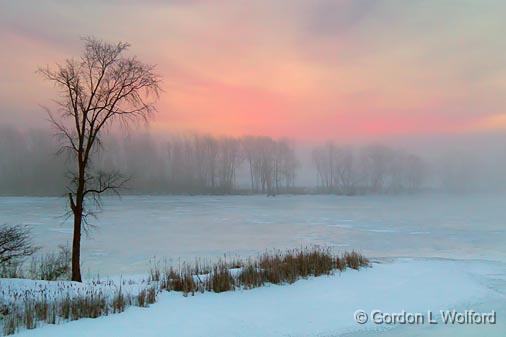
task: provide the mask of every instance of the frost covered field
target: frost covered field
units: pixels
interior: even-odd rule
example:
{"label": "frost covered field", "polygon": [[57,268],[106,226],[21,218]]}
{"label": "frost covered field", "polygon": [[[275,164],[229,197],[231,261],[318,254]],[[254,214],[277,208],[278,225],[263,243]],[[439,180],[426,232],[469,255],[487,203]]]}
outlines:
{"label": "frost covered field", "polygon": [[[314,244],[329,246],[336,250],[357,249],[376,262],[372,268],[299,281],[290,286],[276,286],[218,294],[206,293],[186,298],[178,293],[162,293],[158,302],[148,308],[131,307],[124,313],[92,320],[88,319],[56,326],[47,326],[23,332],[19,336],[339,336],[385,335],[390,336],[425,336],[504,336],[506,331],[506,207],[506,197],[494,195],[417,195],[389,197],[281,196],[273,198],[262,196],[236,196],[226,197],[204,196],[131,196],[120,199],[106,199],[104,209],[96,222],[98,226],[84,242],[84,270],[88,277],[117,277],[146,273],[151,257],[189,260],[197,256],[251,256],[268,249],[297,247]],[[0,223],[25,223],[32,227],[38,244],[50,250],[71,239],[70,225],[65,220],[63,198],[0,198]],[[460,310],[497,311],[497,324],[493,326],[446,326],[442,325],[398,326],[394,329],[389,326],[358,325],[353,319],[354,310],[411,311],[438,311],[453,308]]]}

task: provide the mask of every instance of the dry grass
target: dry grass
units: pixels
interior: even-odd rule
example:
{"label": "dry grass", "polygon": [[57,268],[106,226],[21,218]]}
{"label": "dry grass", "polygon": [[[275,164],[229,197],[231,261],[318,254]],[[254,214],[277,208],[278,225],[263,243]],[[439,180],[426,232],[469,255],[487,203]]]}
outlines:
{"label": "dry grass", "polygon": [[153,282],[159,282],[161,276],[159,262],[155,259],[153,259],[150,263],[151,266],[149,272],[149,280]]}
{"label": "dry grass", "polygon": [[258,264],[250,261],[242,268],[242,269],[237,278],[238,282],[243,285],[244,288],[249,289],[259,287],[264,285],[265,280],[262,274],[259,269]]}
{"label": "dry grass", "polygon": [[368,260],[361,255],[355,252],[350,254],[346,253],[340,257],[332,254],[330,250],[316,247],[300,249],[284,252],[266,253],[260,256],[258,260],[254,261],[248,261],[241,270],[237,278],[238,285],[247,289],[261,286],[266,283],[281,284],[287,283],[291,284],[301,278],[306,278],[312,276],[328,275],[332,273],[336,270],[343,271],[348,265],[348,259],[355,270],[370,264]]}
{"label": "dry grass", "polygon": [[62,282],[58,284],[58,288],[54,290],[54,293],[49,293],[48,289],[38,286],[36,290],[28,292],[24,292],[22,296],[15,295],[14,301],[4,308],[0,315],[4,318],[3,331],[3,335],[9,335],[14,333],[21,327],[28,329],[34,329],[42,323],[49,324],[57,324],[61,322],[76,320],[83,318],[95,318],[108,315],[111,312],[120,312],[131,303],[131,295],[125,295],[120,291],[114,294],[111,300],[107,297],[99,290],[89,289],[82,293],[75,293]]}
{"label": "dry grass", "polygon": [[[156,302],[158,293],[162,291],[180,291],[184,296],[193,295],[198,292],[210,291],[218,293],[238,289],[250,289],[260,287],[267,283],[280,284],[290,284],[302,278],[330,275],[335,271],[343,271],[347,268],[358,269],[369,265],[369,261],[358,252],[345,253],[340,256],[332,254],[331,250],[315,247],[285,251],[266,252],[255,259],[241,260],[236,259],[229,261],[223,259],[213,263],[197,260],[192,264],[183,263],[176,267],[160,268],[158,263],[152,263],[146,283],[143,282],[136,295],[123,291],[122,285],[132,285],[127,281],[122,281],[119,287],[113,292],[102,292],[101,286],[117,286],[111,281],[92,281],[84,292],[71,294],[67,283],[61,282],[56,290],[56,295],[49,296],[45,289],[25,292],[21,295],[11,296],[14,302],[0,307],[0,314],[3,318],[3,335],[12,335],[22,327],[29,329],[35,328],[42,323],[53,324],[84,318],[94,318],[122,312],[131,305],[145,307]],[[4,290],[0,291],[1,299],[7,295]]]}
{"label": "dry grass", "polygon": [[360,254],[354,251],[350,253],[346,252],[343,256],[343,258],[347,267],[357,270],[361,268],[362,266],[366,266],[369,265],[369,260]]}
{"label": "dry grass", "polygon": [[114,313],[120,313],[124,311],[126,307],[130,305],[131,304],[131,300],[130,296],[126,296],[123,292],[121,286],[118,291],[114,296],[112,302],[112,308]]}
{"label": "dry grass", "polygon": [[5,336],[14,334],[17,331],[19,319],[16,315],[10,314],[4,317],[3,333]]}
{"label": "dry grass", "polygon": [[236,281],[232,276],[230,272],[230,268],[224,262],[220,262],[213,266],[212,271],[207,275],[205,285],[205,289],[208,291],[212,291],[216,293],[234,290]]}
{"label": "dry grass", "polygon": [[146,290],[144,289],[142,290],[141,290],[137,296],[137,306],[142,307],[146,307]]}
{"label": "dry grass", "polygon": [[157,289],[154,287],[150,287],[152,288],[148,288],[146,294],[146,303],[148,304],[152,304],[156,302],[157,296]]}
{"label": "dry grass", "polygon": [[[277,284],[292,283],[302,278],[332,274],[335,270],[342,271],[347,268],[358,269],[368,265],[369,261],[357,252],[345,253],[341,256],[335,255],[328,249],[313,247],[286,251],[267,252],[254,259],[243,261],[237,259],[229,262],[221,260],[213,264],[203,264],[198,260],[194,265],[183,264],[176,268],[171,267],[162,272],[156,272],[157,276],[161,274],[160,289],[165,290],[182,292],[185,296],[189,294],[193,295],[197,292],[212,291],[217,293],[241,288],[248,289],[259,287],[267,283]],[[231,270],[238,271],[232,275]]]}
{"label": "dry grass", "polygon": [[188,265],[183,265],[183,267],[180,266],[177,271],[174,269],[172,267],[165,271],[160,288],[163,290],[174,291],[182,292],[186,297],[189,293],[193,295],[199,290],[198,283],[194,279],[194,275],[198,275],[193,268]]}

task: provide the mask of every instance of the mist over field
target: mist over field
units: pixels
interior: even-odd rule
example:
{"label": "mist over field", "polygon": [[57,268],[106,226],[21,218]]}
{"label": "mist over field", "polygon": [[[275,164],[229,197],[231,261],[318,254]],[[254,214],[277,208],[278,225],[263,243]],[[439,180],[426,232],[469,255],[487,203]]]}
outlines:
{"label": "mist over field", "polygon": [[[111,134],[105,140],[99,154],[95,155],[94,165],[97,169],[118,170],[125,173],[130,179],[123,193],[130,194],[148,193],[153,194],[196,194],[270,193],[271,189],[276,193],[332,193],[346,195],[432,191],[443,192],[497,192],[506,190],[506,135],[496,134],[489,135],[477,134],[447,136],[390,138],[375,142],[350,143],[335,141],[319,143],[257,136],[231,137],[191,133],[181,133],[158,135],[147,130],[141,131],[130,130],[127,134]],[[59,153],[59,140],[50,129],[23,129],[0,125],[0,195],[47,195],[56,196],[64,194],[66,172],[73,169],[65,152]]]}

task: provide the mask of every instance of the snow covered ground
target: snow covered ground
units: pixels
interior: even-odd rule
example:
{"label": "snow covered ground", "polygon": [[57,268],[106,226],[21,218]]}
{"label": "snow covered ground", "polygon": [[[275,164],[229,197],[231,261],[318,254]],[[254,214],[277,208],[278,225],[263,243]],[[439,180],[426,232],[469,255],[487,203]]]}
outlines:
{"label": "snow covered ground", "polygon": [[[19,336],[42,337],[64,336],[69,337],[93,336],[97,337],[158,336],[232,337],[281,336],[363,336],[371,331],[396,334],[399,329],[389,331],[392,327],[387,325],[357,324],[354,319],[354,312],[361,309],[368,313],[377,309],[389,314],[404,311],[425,314],[429,310],[437,313],[445,309],[499,310],[497,325],[470,327],[481,336],[504,336],[506,324],[504,320],[506,296],[492,286],[492,280],[506,282],[506,268],[504,264],[490,262],[404,259],[387,263],[375,264],[373,268],[367,268],[357,272],[350,270],[331,276],[301,280],[290,286],[273,286],[218,294],[210,293],[198,294],[193,297],[184,297],[179,293],[162,293],[157,303],[148,308],[129,307],[124,313],[96,319],[86,319],[55,326],[48,325],[34,330],[20,332]],[[413,336],[415,332],[431,336],[438,331],[448,332],[462,327],[445,327],[422,325],[401,327],[402,336]],[[490,307],[482,305],[484,300],[502,302],[502,307]]]}
{"label": "snow covered ground", "polygon": [[[347,271],[339,275],[299,281],[290,286],[270,286],[253,290],[216,294],[208,293],[186,298],[177,293],[163,293],[158,302],[149,308],[130,307],[125,313],[92,320],[84,320],[22,332],[20,336],[333,336],[506,336],[506,209],[506,197],[494,195],[414,195],[410,196],[376,196],[354,197],[318,196],[283,196],[268,198],[262,196],[200,197],[130,196],[120,200],[106,198],[104,210],[97,221],[98,226],[84,242],[84,272],[89,277],[146,273],[150,258],[183,258],[230,255],[252,256],[267,249],[317,244],[333,247],[337,250],[357,249],[370,257],[379,258],[385,262],[359,272]],[[23,223],[32,226],[38,244],[51,249],[71,238],[69,221],[64,220],[64,200],[56,198],[0,198],[0,223]],[[359,308],[369,312],[374,309],[390,312],[409,311],[422,312],[452,309],[460,310],[497,311],[497,324],[492,326],[447,325],[391,326],[354,323],[353,314]]]}

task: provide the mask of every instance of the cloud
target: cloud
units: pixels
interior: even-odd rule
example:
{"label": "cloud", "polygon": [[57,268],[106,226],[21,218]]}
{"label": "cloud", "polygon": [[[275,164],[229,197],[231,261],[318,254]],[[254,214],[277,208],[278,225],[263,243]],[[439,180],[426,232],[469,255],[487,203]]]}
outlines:
{"label": "cloud", "polygon": [[301,15],[303,19],[303,28],[307,29],[310,34],[329,36],[336,36],[344,34],[361,23],[363,19],[372,14],[379,1],[371,0],[344,0],[340,1],[328,0],[318,0],[312,2]]}
{"label": "cloud", "polygon": [[457,130],[480,129],[487,119],[501,113],[506,103],[506,57],[506,45],[501,37],[506,25],[502,17],[506,4],[498,1],[409,1],[377,0],[209,1],[132,1],[123,2],[75,2],[53,1],[0,2],[0,41],[7,51],[0,55],[0,68],[7,69],[1,78],[3,107],[0,111],[0,123],[13,120],[10,111],[35,111],[38,104],[49,101],[53,93],[32,73],[37,65],[56,62],[80,53],[80,35],[92,35],[112,41],[125,40],[132,43],[131,52],[149,63],[156,63],[164,78],[165,93],[160,103],[159,127],[193,128],[201,131],[238,134],[252,132],[282,135],[293,137],[319,138],[345,135],[358,138],[378,134],[453,132]]}

